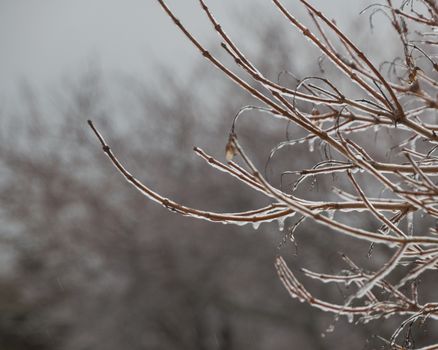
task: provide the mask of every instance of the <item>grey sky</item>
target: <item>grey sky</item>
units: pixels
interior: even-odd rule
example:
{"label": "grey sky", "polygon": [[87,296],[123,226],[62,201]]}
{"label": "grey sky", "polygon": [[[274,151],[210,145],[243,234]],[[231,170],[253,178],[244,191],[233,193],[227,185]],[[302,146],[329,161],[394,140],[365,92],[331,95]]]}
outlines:
{"label": "grey sky", "polygon": [[[61,76],[70,76],[83,69],[90,60],[96,60],[105,71],[122,72],[143,76],[147,79],[152,76],[157,62],[170,65],[182,70],[189,66],[197,53],[186,41],[165,15],[155,0],[0,0],[0,96],[8,96],[16,92],[17,84],[24,79],[37,88],[44,88],[56,83]],[[240,8],[245,7],[247,13],[257,6],[263,8],[267,16],[282,17],[274,11],[271,1],[263,0],[211,0],[209,3],[223,23],[231,31],[236,28],[235,20],[238,12],[233,10],[233,4]],[[197,0],[167,1],[181,18],[195,30],[204,42],[208,42],[214,35],[200,12]],[[313,4],[326,11],[329,17],[335,18],[342,24],[353,13],[357,14],[364,1],[332,0],[313,0]]]}

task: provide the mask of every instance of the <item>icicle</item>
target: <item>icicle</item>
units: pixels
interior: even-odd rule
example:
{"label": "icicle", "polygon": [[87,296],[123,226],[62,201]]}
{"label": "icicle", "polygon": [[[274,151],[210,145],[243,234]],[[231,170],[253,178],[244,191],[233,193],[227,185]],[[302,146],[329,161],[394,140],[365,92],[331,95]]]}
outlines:
{"label": "icicle", "polygon": [[409,211],[407,214],[407,228],[408,234],[409,236],[413,236],[414,226],[414,213],[413,211]]}
{"label": "icicle", "polygon": [[243,226],[247,224],[247,222],[245,221],[231,221],[233,222],[229,222],[231,223],[238,226]]}
{"label": "icicle", "polygon": [[253,222],[252,225],[255,230],[257,230],[259,228],[260,224],[260,222]]}
{"label": "icicle", "polygon": [[284,230],[285,222],[286,217],[282,217],[277,220],[278,222],[279,231],[283,231]]}
{"label": "icicle", "polygon": [[317,137],[313,137],[309,139],[308,143],[309,147],[309,151],[312,152],[314,151],[314,146],[316,138]]}

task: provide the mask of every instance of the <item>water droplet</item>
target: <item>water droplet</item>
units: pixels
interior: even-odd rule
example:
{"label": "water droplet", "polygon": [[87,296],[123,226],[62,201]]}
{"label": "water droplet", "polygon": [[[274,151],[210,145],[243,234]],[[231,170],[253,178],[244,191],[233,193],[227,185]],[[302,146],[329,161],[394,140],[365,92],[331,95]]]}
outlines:
{"label": "water droplet", "polygon": [[335,326],[333,324],[331,325],[326,329],[326,333],[331,333],[335,330]]}

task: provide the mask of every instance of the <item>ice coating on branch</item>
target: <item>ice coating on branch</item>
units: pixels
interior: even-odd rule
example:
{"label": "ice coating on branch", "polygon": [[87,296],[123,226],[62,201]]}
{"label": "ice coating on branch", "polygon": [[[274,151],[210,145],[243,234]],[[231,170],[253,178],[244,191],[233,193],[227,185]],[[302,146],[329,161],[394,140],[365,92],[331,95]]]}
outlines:
{"label": "ice coating on branch", "polygon": [[393,256],[373,277],[366,281],[365,285],[356,292],[353,296],[349,298],[348,305],[354,298],[361,298],[367,293],[373,289],[377,284],[387,276],[396,268],[403,257],[405,253],[409,246],[408,244],[403,244],[397,251]]}

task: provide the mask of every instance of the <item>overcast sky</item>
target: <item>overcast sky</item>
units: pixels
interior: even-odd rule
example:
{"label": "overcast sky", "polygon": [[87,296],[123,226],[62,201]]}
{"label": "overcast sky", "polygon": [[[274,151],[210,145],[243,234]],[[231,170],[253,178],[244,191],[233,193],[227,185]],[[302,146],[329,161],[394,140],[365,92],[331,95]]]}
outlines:
{"label": "overcast sky", "polygon": [[[0,0],[0,96],[8,96],[15,93],[19,82],[25,80],[38,88],[44,88],[54,84],[63,76],[72,76],[84,69],[89,62],[97,63],[106,71],[133,74],[152,79],[157,62],[183,70],[190,66],[196,53],[165,15],[155,0]],[[238,16],[243,12],[251,21],[251,12],[255,7],[263,8],[263,14],[274,19],[283,20],[269,0],[210,0],[209,3],[225,27],[231,32],[236,29]],[[215,37],[200,11],[197,0],[169,0],[168,2],[184,22],[189,24],[205,43]],[[329,17],[337,19],[341,26],[351,14],[357,15],[364,2],[347,0],[313,0],[312,3],[325,10]],[[292,0],[284,0],[286,4],[298,3]]]}

